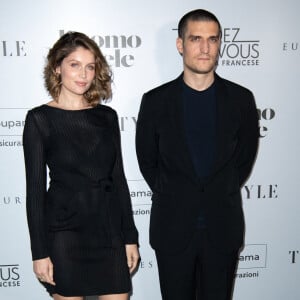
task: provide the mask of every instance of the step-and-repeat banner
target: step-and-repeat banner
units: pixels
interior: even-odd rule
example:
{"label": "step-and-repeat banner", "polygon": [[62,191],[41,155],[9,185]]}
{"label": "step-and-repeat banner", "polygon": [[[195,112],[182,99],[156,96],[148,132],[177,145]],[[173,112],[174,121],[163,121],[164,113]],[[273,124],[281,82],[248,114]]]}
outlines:
{"label": "step-and-repeat banner", "polygon": [[300,50],[299,20],[300,2],[296,0],[219,1],[215,0],[190,1],[169,0],[161,1],[57,0],[31,1],[3,0],[0,4],[0,85],[1,89],[0,112],[0,300],[46,300],[50,298],[35,278],[33,273],[25,211],[25,179],[22,146],[22,135],[25,115],[28,109],[49,101],[49,97],[44,89],[42,73],[47,52],[60,35],[70,30],[83,32],[95,40],[105,55],[114,72],[113,101],[109,104],[118,111],[125,168],[132,199],[134,217],[140,233],[141,264],[138,272],[134,275],[132,300],[160,300],[157,268],[154,253],[148,242],[148,228],[151,205],[151,192],[139,172],[135,151],[134,141],[137,115],[142,94],[153,87],[177,77],[182,69],[182,60],[175,47],[177,22],[187,11],[197,8],[205,8],[216,14],[224,28],[217,74],[247,87],[253,91],[257,104],[260,123],[260,147],[254,171],[242,190],[246,224],[246,245],[240,256],[233,300],[300,300],[300,241],[299,162],[300,92],[299,88]]}

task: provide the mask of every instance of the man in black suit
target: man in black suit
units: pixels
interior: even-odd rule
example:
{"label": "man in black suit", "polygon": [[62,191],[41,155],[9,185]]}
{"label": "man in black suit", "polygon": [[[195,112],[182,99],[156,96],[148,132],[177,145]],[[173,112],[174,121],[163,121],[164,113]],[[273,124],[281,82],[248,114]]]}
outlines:
{"label": "man in black suit", "polygon": [[244,225],[240,189],[249,175],[256,156],[259,135],[257,112],[253,95],[249,90],[234,83],[221,78],[215,72],[221,40],[221,26],[216,17],[210,12],[199,9],[182,16],[178,28],[177,48],[183,59],[184,71],[178,78],[144,94],[141,105],[137,124],[136,143],[137,155],[141,172],[153,192],[150,228],[150,242],[155,251],[158,264],[161,292],[164,300],[231,300],[232,290],[239,251],[243,243]]}

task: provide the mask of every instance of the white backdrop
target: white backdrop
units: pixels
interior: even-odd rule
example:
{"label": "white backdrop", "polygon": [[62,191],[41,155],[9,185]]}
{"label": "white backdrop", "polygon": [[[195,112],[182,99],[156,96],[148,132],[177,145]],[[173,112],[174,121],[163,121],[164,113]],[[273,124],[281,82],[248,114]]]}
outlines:
{"label": "white backdrop", "polygon": [[246,1],[226,0],[185,1],[173,0],[158,1],[120,0],[43,0],[4,1],[0,3],[0,84],[1,89],[0,110],[0,276],[0,300],[17,300],[21,299],[40,300],[51,299],[33,276],[28,232],[25,215],[25,179],[21,138],[26,110],[50,100],[43,86],[42,73],[46,54],[61,33],[70,30],[81,31],[94,38],[111,64],[114,74],[114,97],[110,105],[119,113],[125,170],[131,193],[135,220],[139,230],[142,262],[139,270],[133,278],[133,291],[132,300],[160,300],[157,270],[154,254],[148,243],[148,227],[151,204],[151,194],[138,169],[134,146],[135,124],[142,94],[153,87],[178,76],[182,69],[182,61],[175,47],[177,21],[185,12],[197,8],[205,8],[216,14],[223,27],[223,40],[217,73],[222,76],[248,87],[255,95],[260,117],[261,135],[259,153],[254,171],[242,191],[246,222],[246,246],[241,254],[234,295],[234,300],[293,300],[300,299],[300,238],[299,231],[300,225],[299,180],[299,113],[300,21],[298,16],[300,5],[298,0],[262,0]]}

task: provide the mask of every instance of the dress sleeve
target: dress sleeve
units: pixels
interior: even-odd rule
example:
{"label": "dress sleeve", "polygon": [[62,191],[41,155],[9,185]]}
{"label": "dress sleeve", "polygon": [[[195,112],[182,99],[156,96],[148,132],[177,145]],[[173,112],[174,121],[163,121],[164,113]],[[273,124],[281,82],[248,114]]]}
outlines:
{"label": "dress sleeve", "polygon": [[131,201],[128,185],[125,176],[123,166],[121,147],[120,133],[117,115],[114,111],[112,124],[113,128],[113,134],[116,146],[116,159],[112,175],[113,181],[117,191],[117,195],[120,202],[122,213],[122,228],[124,239],[125,244],[138,244],[138,233],[134,223]]}
{"label": "dress sleeve", "polygon": [[33,260],[45,258],[49,256],[47,246],[46,232],[45,215],[46,178],[45,146],[45,142],[42,136],[37,123],[38,123],[33,112],[29,111],[26,118],[23,135],[23,146],[25,163],[26,179],[26,199],[27,219],[31,242],[32,258]]}

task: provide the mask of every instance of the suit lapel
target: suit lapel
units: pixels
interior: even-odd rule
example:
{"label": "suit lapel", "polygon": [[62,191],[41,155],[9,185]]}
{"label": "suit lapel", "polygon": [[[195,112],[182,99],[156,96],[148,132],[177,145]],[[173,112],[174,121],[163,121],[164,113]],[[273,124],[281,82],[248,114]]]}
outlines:
{"label": "suit lapel", "polygon": [[225,118],[226,112],[228,108],[226,106],[226,93],[225,88],[220,78],[216,75],[215,74],[216,86],[216,106],[217,110],[216,121],[216,135],[217,139],[216,146],[216,156],[213,174],[217,170],[220,164],[221,159],[222,155],[222,151],[224,144],[224,136],[222,133],[224,129],[224,127],[226,123]]}
{"label": "suit lapel", "polygon": [[212,174],[212,176],[219,170],[222,168],[222,164],[224,164],[224,161],[228,161],[228,157],[225,157],[227,152],[226,149],[230,144],[229,140],[230,136],[235,130],[237,113],[236,110],[237,108],[233,105],[227,90],[223,79],[216,74],[215,76],[216,84],[216,92],[217,110],[217,114],[216,118],[217,122],[216,127],[216,134],[217,138],[216,147],[216,158]]}

